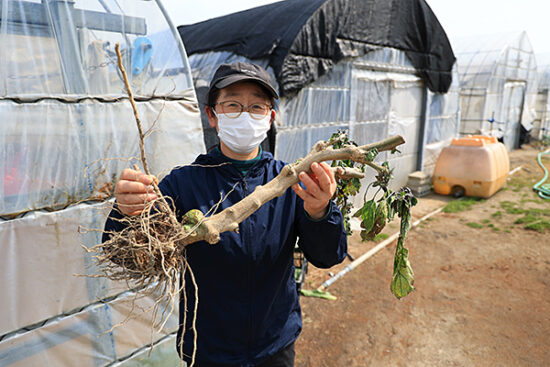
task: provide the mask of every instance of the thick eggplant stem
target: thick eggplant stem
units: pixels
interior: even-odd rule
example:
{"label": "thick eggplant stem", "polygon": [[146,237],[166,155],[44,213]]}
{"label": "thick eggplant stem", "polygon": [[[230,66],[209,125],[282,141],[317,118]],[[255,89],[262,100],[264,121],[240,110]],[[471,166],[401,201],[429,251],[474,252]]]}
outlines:
{"label": "thick eggplant stem", "polygon": [[[388,170],[384,167],[379,166],[371,162],[368,158],[368,153],[375,149],[382,151],[392,150],[405,142],[402,136],[398,135],[379,142],[361,146],[347,145],[337,149],[332,148],[332,141],[319,141],[306,157],[297,161],[296,163],[285,166],[279,175],[265,185],[257,187],[254,192],[229,208],[204,220],[201,235],[185,237],[179,244],[184,246],[199,241],[205,241],[211,244],[219,243],[220,233],[227,231],[232,231],[262,205],[274,198],[280,196],[293,185],[299,182],[298,174],[302,172],[309,172],[312,163],[317,162],[340,160],[352,160],[357,163],[366,164],[380,172]],[[360,177],[358,170],[351,169],[342,171],[343,177]]]}

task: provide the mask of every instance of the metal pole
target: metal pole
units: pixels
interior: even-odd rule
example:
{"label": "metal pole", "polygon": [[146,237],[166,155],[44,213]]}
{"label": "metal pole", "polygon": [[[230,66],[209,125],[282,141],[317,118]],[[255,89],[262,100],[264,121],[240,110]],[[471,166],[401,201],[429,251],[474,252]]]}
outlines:
{"label": "metal pole", "polygon": [[52,23],[61,58],[64,77],[66,93],[71,94],[84,94],[86,89],[85,86],[85,80],[83,75],[82,62],[79,50],[80,49],[77,37],[77,30],[73,18],[74,0],[47,0],[48,13]]}
{"label": "metal pole", "polygon": [[416,168],[417,171],[422,171],[423,167],[424,153],[427,137],[427,130],[428,130],[426,125],[428,124],[427,117],[428,92],[427,87],[426,86],[423,89],[421,108],[420,123],[419,141],[418,142],[419,147],[417,163]]}

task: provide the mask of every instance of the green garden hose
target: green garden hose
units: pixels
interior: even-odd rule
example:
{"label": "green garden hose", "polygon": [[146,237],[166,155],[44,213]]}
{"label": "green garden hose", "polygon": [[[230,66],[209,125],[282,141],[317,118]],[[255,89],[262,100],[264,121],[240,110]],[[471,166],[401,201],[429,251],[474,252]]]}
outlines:
{"label": "green garden hose", "polygon": [[533,186],[533,190],[535,190],[541,198],[546,199],[550,199],[550,183],[544,184],[543,183],[547,180],[549,175],[548,171],[542,162],[542,156],[545,155],[550,155],[550,150],[547,150],[547,151],[539,153],[537,159],[540,166],[545,173],[544,178]]}

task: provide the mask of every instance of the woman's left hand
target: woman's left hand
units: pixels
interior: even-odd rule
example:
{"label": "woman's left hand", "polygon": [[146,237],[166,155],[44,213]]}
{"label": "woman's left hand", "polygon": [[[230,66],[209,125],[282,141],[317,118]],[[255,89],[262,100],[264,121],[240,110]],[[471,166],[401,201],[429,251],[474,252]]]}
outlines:
{"label": "woman's left hand", "polygon": [[293,190],[304,200],[304,208],[308,214],[313,219],[322,219],[326,214],[328,209],[328,205],[336,190],[336,183],[334,174],[329,165],[324,162],[319,163],[313,162],[310,168],[312,173],[300,172],[299,177],[300,181],[304,184],[305,189],[301,187],[299,183],[292,186]]}

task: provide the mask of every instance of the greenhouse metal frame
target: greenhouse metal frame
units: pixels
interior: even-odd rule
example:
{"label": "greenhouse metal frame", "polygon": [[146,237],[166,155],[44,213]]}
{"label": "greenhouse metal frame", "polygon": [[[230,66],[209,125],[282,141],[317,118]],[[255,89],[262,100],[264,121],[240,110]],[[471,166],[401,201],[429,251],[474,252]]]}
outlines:
{"label": "greenhouse metal frame", "polygon": [[[92,255],[85,250],[99,243],[105,219],[112,205],[113,187],[122,169],[140,162],[137,130],[132,108],[126,94],[114,51],[115,42],[121,44],[124,64],[129,76],[142,122],[147,130],[146,149],[152,173],[161,176],[177,165],[188,163],[205,150],[199,113],[187,58],[180,37],[158,1],[113,0],[39,1],[2,0],[0,11],[0,112],[2,119],[0,133],[0,248],[2,255],[0,270],[0,365],[5,366],[75,366],[138,365],[147,358],[149,365],[179,364],[174,341],[178,323],[177,315],[172,317],[163,332],[152,334],[151,314],[137,312],[134,319],[126,319],[131,310],[145,310],[154,303],[150,298],[135,298],[136,294],[129,286],[93,276],[99,274]],[[158,344],[152,356],[148,356],[151,341]]]}

